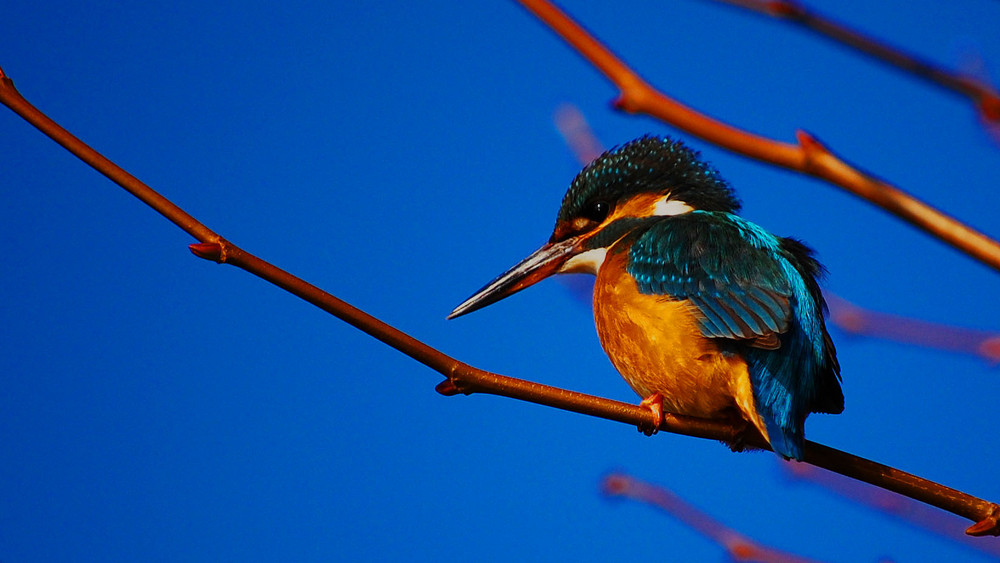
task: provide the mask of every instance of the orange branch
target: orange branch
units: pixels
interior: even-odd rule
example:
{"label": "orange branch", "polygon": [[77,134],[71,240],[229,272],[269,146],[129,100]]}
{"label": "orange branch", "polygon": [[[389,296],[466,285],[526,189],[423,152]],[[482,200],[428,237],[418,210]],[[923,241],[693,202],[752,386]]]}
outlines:
{"label": "orange branch", "polygon": [[[38,129],[200,241],[188,247],[197,257],[239,267],[311,303],[444,375],[447,379],[436,387],[444,395],[483,393],[504,396],[643,427],[651,423],[649,410],[638,406],[495,374],[465,364],[410,336],[297,277],[245,251],[223,238],[148,186],[78,139],[26,101],[15,88],[11,79],[0,70],[0,101]],[[1000,505],[995,504],[896,469],[812,442],[805,442],[804,461],[900,493],[967,518],[977,523],[966,531],[974,535],[1000,535]],[[667,414],[659,428],[665,431],[733,443],[744,428],[721,422]],[[761,441],[747,445],[764,449],[769,447]]]}
{"label": "orange branch", "polygon": [[547,0],[520,0],[521,4],[544,22],[617,86],[621,92],[614,105],[627,112],[647,114],[721,147],[745,156],[822,179],[880,207],[995,269],[1000,271],[1000,243],[994,240],[891,185],[866,174],[844,162],[812,136],[803,131],[796,131],[798,144],[784,143],[744,131],[698,112],[668,97],[654,88],[577,23]]}

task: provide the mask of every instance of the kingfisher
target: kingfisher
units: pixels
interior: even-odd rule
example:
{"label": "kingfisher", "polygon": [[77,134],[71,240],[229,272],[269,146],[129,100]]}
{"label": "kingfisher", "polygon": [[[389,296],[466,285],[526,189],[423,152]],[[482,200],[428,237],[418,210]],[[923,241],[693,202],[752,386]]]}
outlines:
{"label": "kingfisher", "polygon": [[825,273],[811,249],[797,239],[780,237],[737,215],[742,205],[729,185],[698,153],[676,139],[647,135],[605,152],[576,175],[563,199],[550,241],[457,306],[448,318],[454,318],[499,301],[554,274],[585,273],[594,274],[593,309],[598,337],[611,362],[659,422],[644,430],[652,434],[662,422],[663,412],[740,423],[746,432],[758,432],[779,456],[802,461],[805,418],[811,413],[841,414],[844,403],[837,353],[823,321],[826,307],[817,279]]}

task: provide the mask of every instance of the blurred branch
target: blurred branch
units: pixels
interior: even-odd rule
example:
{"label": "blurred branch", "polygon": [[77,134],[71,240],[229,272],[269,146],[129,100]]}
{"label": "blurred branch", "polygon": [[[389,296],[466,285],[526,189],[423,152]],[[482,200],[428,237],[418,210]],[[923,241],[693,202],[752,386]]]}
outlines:
{"label": "blurred branch", "polygon": [[[200,241],[190,246],[191,251],[201,258],[239,267],[311,303],[444,375],[447,379],[436,387],[444,395],[483,393],[504,396],[643,427],[651,423],[649,410],[635,405],[592,396],[491,373],[465,364],[431,347],[293,275],[241,249],[216,233],[145,184],[78,139],[33,106],[18,93],[11,79],[0,70],[0,101],[42,132]],[[975,535],[1000,535],[1000,506],[947,487],[871,461],[812,442],[806,442],[804,461],[904,494],[977,522],[966,531]],[[732,443],[742,436],[743,427],[717,421],[667,415],[659,428],[671,432]],[[747,445],[764,449],[769,447],[761,440]]]}
{"label": "blurred branch", "polygon": [[600,156],[605,150],[602,143],[597,138],[582,112],[575,105],[568,103],[563,103],[555,110],[554,121],[559,132],[581,166],[585,166]]}
{"label": "blurred branch", "polygon": [[905,52],[817,13],[800,3],[789,0],[716,0],[732,5],[737,6],[793,23],[841,44],[852,48],[932,83],[969,98],[975,106],[982,120],[989,126],[1000,126],[1000,95],[986,83],[973,77],[946,70],[910,53]]}
{"label": "blurred branch", "polygon": [[654,88],[582,27],[547,0],[519,0],[522,4],[568,43],[619,88],[620,94],[614,103],[615,107],[630,113],[644,113],[733,152],[765,162],[826,180],[880,207],[995,269],[1000,271],[1000,243],[907,194],[899,189],[851,166],[835,155],[811,135],[801,130],[796,132],[798,144],[790,144],[749,133],[693,110],[668,97]]}
{"label": "blurred branch", "polygon": [[610,474],[602,481],[602,490],[607,496],[622,497],[648,504],[661,509],[723,548],[731,560],[767,563],[803,563],[814,560],[804,558],[762,545],[750,538],[726,526],[692,505],[665,487],[651,484],[624,474]]}
{"label": "blurred branch", "polygon": [[873,311],[862,308],[829,292],[823,292],[829,307],[831,322],[840,329],[851,334],[882,339],[943,350],[966,353],[981,357],[992,364],[1000,363],[1000,334],[993,332],[983,331],[929,322],[916,319]]}
{"label": "blurred branch", "polygon": [[995,542],[985,542],[957,533],[952,516],[932,509],[911,499],[886,490],[848,479],[834,473],[804,464],[795,464],[781,463],[781,469],[792,478],[817,484],[846,498],[902,520],[922,530],[931,532],[953,541],[1000,558],[1000,546]]}

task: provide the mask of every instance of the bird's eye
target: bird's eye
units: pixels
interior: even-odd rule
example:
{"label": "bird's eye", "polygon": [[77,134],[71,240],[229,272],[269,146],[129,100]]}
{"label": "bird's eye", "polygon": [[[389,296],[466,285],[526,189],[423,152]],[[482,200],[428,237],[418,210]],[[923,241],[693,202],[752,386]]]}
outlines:
{"label": "bird's eye", "polygon": [[611,206],[607,201],[601,200],[597,200],[587,204],[587,205],[583,211],[583,214],[586,218],[598,223],[602,222],[607,217],[611,210]]}

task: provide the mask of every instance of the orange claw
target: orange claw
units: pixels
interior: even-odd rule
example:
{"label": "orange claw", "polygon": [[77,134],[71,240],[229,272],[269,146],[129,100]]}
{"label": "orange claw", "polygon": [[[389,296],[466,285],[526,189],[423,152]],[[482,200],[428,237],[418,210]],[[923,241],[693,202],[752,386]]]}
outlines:
{"label": "orange claw", "polygon": [[645,427],[645,425],[640,425],[638,429],[646,435],[650,436],[657,433],[664,420],[663,403],[663,397],[659,393],[655,393],[641,400],[639,406],[650,410],[653,416],[653,421],[650,427]]}

